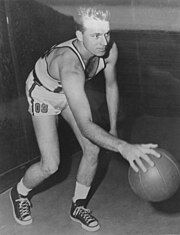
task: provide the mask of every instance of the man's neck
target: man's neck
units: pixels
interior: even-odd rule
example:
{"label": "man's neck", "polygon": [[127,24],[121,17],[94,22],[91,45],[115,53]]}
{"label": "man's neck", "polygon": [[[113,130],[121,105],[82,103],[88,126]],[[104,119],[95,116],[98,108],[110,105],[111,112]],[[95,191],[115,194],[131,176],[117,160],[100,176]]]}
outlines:
{"label": "man's neck", "polygon": [[77,40],[75,43],[75,45],[81,56],[85,64],[86,66],[92,58],[96,57],[95,55],[90,52],[84,47],[83,42]]}

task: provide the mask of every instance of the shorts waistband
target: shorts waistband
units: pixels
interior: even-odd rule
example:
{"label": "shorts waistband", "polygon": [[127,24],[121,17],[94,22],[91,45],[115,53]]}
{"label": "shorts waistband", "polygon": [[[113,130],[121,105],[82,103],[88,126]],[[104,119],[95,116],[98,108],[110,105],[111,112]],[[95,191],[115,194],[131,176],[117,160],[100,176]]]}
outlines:
{"label": "shorts waistband", "polygon": [[33,73],[34,80],[38,85],[42,86],[46,89],[51,92],[58,93],[60,93],[62,91],[62,87],[59,87],[59,86],[55,89],[53,91],[44,86],[39,79],[36,73],[35,69],[34,68],[32,73]]}

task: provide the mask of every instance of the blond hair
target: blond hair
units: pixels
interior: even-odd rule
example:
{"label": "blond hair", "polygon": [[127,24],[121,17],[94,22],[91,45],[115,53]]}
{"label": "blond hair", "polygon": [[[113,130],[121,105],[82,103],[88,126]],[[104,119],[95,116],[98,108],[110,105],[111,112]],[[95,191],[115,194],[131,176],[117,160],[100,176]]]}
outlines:
{"label": "blond hair", "polygon": [[109,21],[110,19],[110,14],[109,10],[105,9],[103,6],[97,5],[99,6],[81,6],[78,8],[77,9],[77,13],[74,18],[74,19],[76,26],[76,30],[82,31],[83,32],[85,30],[84,25],[84,21],[87,19],[91,19],[99,21]]}

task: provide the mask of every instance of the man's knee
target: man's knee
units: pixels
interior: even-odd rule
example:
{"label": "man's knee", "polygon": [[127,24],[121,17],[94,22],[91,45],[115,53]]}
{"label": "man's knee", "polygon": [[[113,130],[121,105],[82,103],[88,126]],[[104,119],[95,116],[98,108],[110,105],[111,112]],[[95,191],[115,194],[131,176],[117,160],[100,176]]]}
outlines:
{"label": "man's knee", "polygon": [[58,170],[60,162],[59,160],[53,160],[55,159],[47,161],[42,161],[41,164],[41,169],[45,177],[48,177],[53,174]]}

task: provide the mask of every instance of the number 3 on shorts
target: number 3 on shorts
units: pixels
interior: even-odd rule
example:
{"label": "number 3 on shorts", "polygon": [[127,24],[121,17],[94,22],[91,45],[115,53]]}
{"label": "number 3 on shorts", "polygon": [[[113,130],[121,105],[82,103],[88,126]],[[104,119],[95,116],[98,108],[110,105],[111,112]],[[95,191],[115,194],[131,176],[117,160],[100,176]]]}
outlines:
{"label": "number 3 on shorts", "polygon": [[38,103],[35,103],[35,112],[37,113],[41,113],[39,112],[43,113],[47,113],[48,111],[48,105],[43,103],[42,104]]}

